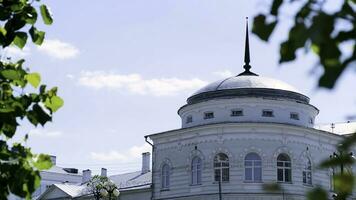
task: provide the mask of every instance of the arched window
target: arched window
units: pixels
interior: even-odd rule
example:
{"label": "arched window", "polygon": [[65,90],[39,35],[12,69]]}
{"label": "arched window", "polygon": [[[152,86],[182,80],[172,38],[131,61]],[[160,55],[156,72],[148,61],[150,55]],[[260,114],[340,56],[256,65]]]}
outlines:
{"label": "arched window", "polygon": [[305,158],[304,162],[302,163],[304,164],[303,169],[303,184],[312,185],[312,169],[311,162],[309,158]]}
{"label": "arched window", "polygon": [[201,184],[202,167],[202,162],[201,158],[197,157],[194,157],[192,161],[191,170],[191,181],[192,185],[196,185]]}
{"label": "arched window", "polygon": [[245,160],[245,164],[244,162],[245,168],[245,181],[256,182],[258,182],[262,181],[262,166],[261,159],[259,155],[255,153],[250,153],[246,155]]}
{"label": "arched window", "polygon": [[223,153],[220,153],[216,155],[214,159],[214,180],[217,181],[225,182],[229,181],[229,159],[227,155]]}
{"label": "arched window", "polygon": [[161,183],[163,184],[161,185],[163,189],[165,189],[169,188],[170,184],[170,166],[168,164],[164,164],[162,167],[162,172],[161,177],[162,181]]}
{"label": "arched window", "polygon": [[280,182],[291,182],[292,175],[291,174],[291,162],[290,157],[286,154],[280,154],[277,158],[277,180]]}

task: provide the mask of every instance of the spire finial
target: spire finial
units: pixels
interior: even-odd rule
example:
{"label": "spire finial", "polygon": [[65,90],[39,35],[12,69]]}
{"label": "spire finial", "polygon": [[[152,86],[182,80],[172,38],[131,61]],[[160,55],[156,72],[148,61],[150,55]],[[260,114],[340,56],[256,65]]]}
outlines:
{"label": "spire finial", "polygon": [[246,17],[246,31],[245,46],[245,52],[244,63],[245,61],[244,69],[247,71],[249,71],[251,67],[249,64],[250,63],[250,59],[249,44],[249,38],[248,23],[248,17]]}
{"label": "spire finial", "polygon": [[253,75],[258,76],[258,75],[250,71],[251,68],[250,63],[250,59],[249,42],[249,38],[248,21],[248,17],[246,17],[246,29],[245,46],[245,50],[244,63],[245,63],[243,67],[246,70],[238,75],[238,76],[243,75]]}

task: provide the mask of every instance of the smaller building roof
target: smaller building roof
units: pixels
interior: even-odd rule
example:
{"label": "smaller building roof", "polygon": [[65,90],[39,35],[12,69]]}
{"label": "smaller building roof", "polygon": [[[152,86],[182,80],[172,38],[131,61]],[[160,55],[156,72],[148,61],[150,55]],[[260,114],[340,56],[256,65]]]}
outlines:
{"label": "smaller building roof", "polygon": [[62,167],[61,167],[54,165],[49,169],[40,171],[43,172],[57,173],[62,174],[73,175],[82,176],[81,172],[75,173],[70,173],[64,169],[67,169]]}
{"label": "smaller building roof", "polygon": [[109,177],[119,188],[120,189],[137,189],[140,187],[146,186],[150,186],[150,185],[152,181],[152,173],[150,172],[145,173],[141,173],[141,171],[137,171],[135,172],[122,174],[114,175]]}
{"label": "smaller building roof", "polygon": [[321,124],[315,125],[315,127],[313,128],[320,130],[329,132],[340,135],[346,135],[351,134],[356,132],[356,122],[338,122],[340,123],[335,123]]}
{"label": "smaller building roof", "polygon": [[[113,181],[118,187],[120,192],[121,191],[129,191],[134,190],[145,189],[150,188],[152,180],[152,173],[150,172],[145,173],[141,173],[141,171],[137,171],[135,172],[127,173],[110,176],[109,175],[109,179]],[[44,192],[38,199],[43,199],[44,195],[45,196],[52,191],[56,189],[58,189],[62,191],[72,198],[74,198],[82,196],[89,195],[89,191],[87,185],[85,184],[54,184]],[[53,170],[58,170],[57,168]]]}
{"label": "smaller building roof", "polygon": [[66,184],[54,184],[54,186],[60,189],[64,192],[71,196],[72,198],[80,196],[86,193],[86,185],[82,185]]}

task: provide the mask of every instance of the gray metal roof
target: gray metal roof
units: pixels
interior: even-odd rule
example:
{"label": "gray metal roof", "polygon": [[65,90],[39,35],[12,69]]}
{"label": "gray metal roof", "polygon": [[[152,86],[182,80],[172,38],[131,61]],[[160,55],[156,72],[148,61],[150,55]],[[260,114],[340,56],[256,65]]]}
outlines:
{"label": "gray metal roof", "polygon": [[188,104],[193,104],[213,99],[232,98],[256,97],[277,98],[295,101],[302,103],[309,104],[309,98],[290,85],[281,81],[274,79],[251,75],[243,75],[239,76],[235,76],[222,80],[217,81],[209,84],[196,92],[186,100]]}
{"label": "gray metal roof", "polygon": [[138,188],[136,187],[141,187],[146,185],[148,186],[151,184],[152,180],[152,174],[153,173],[149,172],[142,174],[141,171],[136,171],[136,172],[121,174],[115,175],[108,177],[121,189],[129,188],[136,189]]}
{"label": "gray metal roof", "polygon": [[70,173],[66,171],[65,171],[63,167],[59,167],[59,166],[54,165],[50,168],[45,170],[40,171],[43,172],[55,173],[64,174],[78,176],[82,176],[81,172],[75,173]]}
{"label": "gray metal roof", "polygon": [[191,96],[206,92],[210,92],[220,90],[234,89],[245,88],[258,88],[275,89],[289,91],[302,94],[302,93],[292,86],[284,82],[275,79],[258,76],[234,76],[226,79],[220,80],[207,85],[196,92]]}

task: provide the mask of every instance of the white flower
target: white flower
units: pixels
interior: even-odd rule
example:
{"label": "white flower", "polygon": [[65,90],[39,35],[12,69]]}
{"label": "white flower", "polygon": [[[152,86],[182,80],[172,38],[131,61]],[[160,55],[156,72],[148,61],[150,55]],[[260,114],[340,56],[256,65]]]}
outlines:
{"label": "white flower", "polygon": [[113,195],[116,197],[120,195],[120,193],[118,189],[116,189],[113,191]]}
{"label": "white flower", "polygon": [[105,190],[104,188],[100,190],[100,194],[104,197],[106,197],[108,194],[107,190]]}

